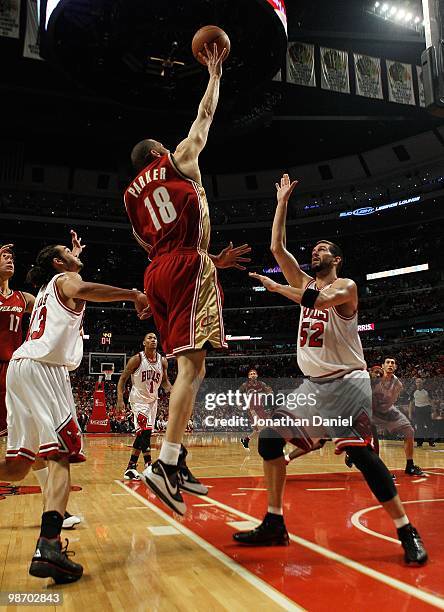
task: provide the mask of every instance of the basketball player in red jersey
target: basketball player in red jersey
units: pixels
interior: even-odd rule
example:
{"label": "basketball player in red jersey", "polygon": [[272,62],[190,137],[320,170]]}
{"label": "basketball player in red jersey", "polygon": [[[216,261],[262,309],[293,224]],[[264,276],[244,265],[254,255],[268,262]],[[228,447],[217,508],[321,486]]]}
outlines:
{"label": "basketball player in red jersey", "polygon": [[[338,246],[326,240],[319,241],[312,249],[312,265],[313,277],[303,271],[291,253],[286,249],[285,232],[287,204],[297,182],[290,182],[289,175],[284,175],[277,187],[277,206],[273,225],[271,249],[289,285],[285,286],[259,274],[249,273],[253,278],[257,279],[270,291],[278,293],[301,305],[297,352],[298,365],[306,378],[295,392],[306,398],[314,397],[315,403],[298,405],[296,411],[288,406],[275,412],[272,418],[281,417],[279,425],[263,429],[259,436],[258,450],[264,461],[264,471],[268,494],[268,511],[261,525],[252,531],[235,533],[233,538],[239,543],[250,545],[289,545],[289,538],[283,519],[283,497],[286,474],[286,466],[283,450],[287,440],[305,450],[311,450],[316,442],[326,437],[332,437],[338,454],[345,451],[362,474],[369,487],[393,521],[405,553],[404,558],[407,563],[424,564],[427,560],[427,554],[420,536],[408,519],[388,469],[371,447],[371,414],[372,398],[370,381],[358,332],[357,316],[358,306],[357,286],[352,280],[337,277],[344,258]],[[314,428],[314,415],[328,421],[321,427]],[[296,419],[300,416],[307,417],[308,426],[302,426]],[[343,425],[336,421],[343,416],[348,418]],[[288,416],[291,424],[285,424]]]}
{"label": "basketball player in red jersey", "polygon": [[373,390],[373,423],[382,429],[392,434],[399,434],[404,440],[404,447],[406,458],[405,474],[412,476],[420,476],[425,475],[419,466],[415,465],[413,460],[414,444],[414,430],[408,418],[397,408],[394,405],[398,398],[403,387],[402,383],[395,374],[397,368],[397,364],[395,359],[391,357],[386,357],[381,367],[384,374],[374,381]]}
{"label": "basketball player in red jersey", "polygon": [[12,244],[8,244],[0,247],[0,435],[6,435],[7,431],[5,398],[6,394],[6,374],[9,362],[13,353],[22,344],[22,321],[24,313],[32,313],[35,297],[28,293],[9,288],[9,282],[15,271]]}
{"label": "basketball player in red jersey", "polygon": [[205,60],[209,74],[209,82],[188,135],[177,147],[173,154],[156,140],[144,140],[134,147],[131,157],[134,168],[138,174],[125,191],[124,200],[135,238],[146,251],[152,261],[145,272],[145,289],[164,350],[168,357],[176,356],[178,365],[178,374],[171,393],[168,425],[158,460],[143,472],[141,478],[165,504],[181,515],[186,509],[180,490],[178,462],[183,436],[192,412],[198,388],[205,375],[205,358],[208,345],[217,348],[226,347],[222,313],[222,292],[217,279],[216,267],[243,267],[239,264],[247,260],[241,256],[250,250],[246,244],[234,250],[231,245],[218,256],[209,256],[210,224],[208,205],[202,184],[198,158],[205,145],[218,102],[222,65],[227,53],[225,48],[219,55],[216,44],[211,51],[207,46]]}
{"label": "basketball player in red jersey", "polygon": [[[241,393],[251,396],[248,407],[249,414],[253,422],[255,417],[262,419],[267,416],[264,410],[260,394],[267,394],[272,393],[272,388],[258,379],[258,371],[252,368],[248,373],[247,381],[243,383],[239,389]],[[253,425],[251,434],[241,438],[241,443],[245,449],[249,451],[249,443],[259,431],[258,425]]]}
{"label": "basketball player in red jersey", "polygon": [[[1,285],[0,306],[0,435],[5,435],[7,431],[6,424],[6,373],[9,362],[13,353],[22,343],[22,318],[24,313],[31,313],[34,305],[35,298],[31,293],[9,290],[9,281],[14,273],[14,259],[12,250],[13,244],[3,246],[0,250],[0,281]],[[46,460],[37,457],[32,467],[33,474],[38,481],[44,498],[46,484],[49,472]],[[81,240],[75,231],[71,229],[72,247],[72,252],[77,258],[86,246],[81,244]],[[81,522],[81,518],[66,511],[64,515],[63,529],[71,529]],[[23,311],[22,306],[13,305],[14,299],[19,300],[21,295],[26,301],[26,307]],[[2,296],[6,295],[6,291],[10,291],[9,298],[3,301]],[[15,313],[11,315],[11,309]],[[2,426],[4,416],[4,427]]]}

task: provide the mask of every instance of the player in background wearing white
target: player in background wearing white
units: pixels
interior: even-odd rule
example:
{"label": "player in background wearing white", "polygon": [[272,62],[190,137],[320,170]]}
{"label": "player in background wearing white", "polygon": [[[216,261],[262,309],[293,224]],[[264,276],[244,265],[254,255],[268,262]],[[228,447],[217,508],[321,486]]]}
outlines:
{"label": "player in background wearing white", "polygon": [[[161,385],[167,393],[170,393],[172,386],[168,378],[168,361],[157,352],[157,336],[153,333],[148,333],[143,340],[144,350],[131,358],[119,380],[118,387],[118,410],[124,410],[123,393],[127,379],[131,376],[132,384],[129,400],[133,413],[136,432],[136,438],[133,444],[133,450],[124,478],[128,480],[139,480],[140,476],[137,470],[137,463],[141,450],[144,456],[145,470],[151,463],[151,434],[156,420],[158,391]],[[178,479],[180,488],[189,492],[206,495],[209,489],[196,478],[186,464],[187,449],[181,444],[178,463]]]}
{"label": "player in background wearing white", "polygon": [[435,447],[436,443],[433,435],[433,430],[432,409],[433,411],[432,401],[428,392],[424,387],[424,384],[422,379],[418,377],[415,381],[416,388],[410,398],[409,413],[410,419],[415,420],[417,431],[417,446],[422,447],[426,434],[428,437],[428,442],[430,447]]}
{"label": "player in background wearing white", "polygon": [[83,281],[79,273],[83,264],[66,246],[52,245],[41,250],[34,265],[28,274],[27,281],[39,288],[33,310],[26,340],[13,354],[7,373],[7,392],[6,396],[8,431],[6,460],[0,462],[0,480],[20,481],[27,475],[37,454],[48,460],[49,472],[45,490],[45,503],[40,534],[29,571],[31,575],[44,578],[51,577],[58,583],[74,582],[82,576],[84,567],[70,560],[66,546],[62,549],[60,534],[70,490],[70,462],[85,461],[68,372],[78,368],[83,356],[82,324],[86,301],[102,302],[133,301],[140,319],[149,317],[149,308],[146,296],[137,290],[129,290]]}
{"label": "player in background wearing white", "polygon": [[117,387],[117,410],[123,412],[125,408],[123,399],[123,395],[128,379],[131,378],[131,388],[129,401],[133,414],[136,437],[133,444],[133,448],[127,468],[124,474],[125,480],[140,480],[140,476],[137,470],[137,462],[142,451],[145,468],[151,465],[151,435],[156,421],[159,388],[162,386],[166,393],[170,393],[172,386],[168,378],[168,366],[166,358],[161,356],[157,351],[157,337],[155,333],[151,332],[145,335],[143,342],[144,350],[131,357],[119,379]]}
{"label": "player in background wearing white", "polygon": [[[0,283],[1,287],[0,291],[3,296],[12,295],[13,291],[9,287],[9,281],[12,277],[15,271],[14,260],[14,256],[12,251],[13,243],[0,248]],[[49,472],[47,462],[41,458],[37,457],[32,466],[32,472],[40,486],[43,498],[45,496],[45,490]],[[18,336],[16,340],[12,340],[13,346],[17,346],[22,343],[22,326],[17,326],[12,330],[3,328],[3,320],[0,316],[0,335],[3,341],[3,337],[5,332],[11,336],[15,335],[11,332],[18,332]],[[81,518],[66,511],[65,510],[63,525],[63,529],[71,529],[76,525],[81,523]],[[81,238],[78,238],[75,231],[71,229],[72,247],[72,254],[78,257],[86,246],[81,243]],[[26,304],[23,314],[32,312],[35,300],[35,296],[27,292],[20,292],[25,300]],[[0,378],[0,394],[6,396],[6,376]],[[10,349],[8,363],[14,350]],[[4,322],[8,323],[7,318]],[[43,505],[45,505],[44,498]]]}
{"label": "player in background wearing white", "polygon": [[[273,225],[271,249],[289,285],[285,286],[259,274],[249,273],[252,277],[260,281],[267,290],[278,293],[301,305],[297,353],[298,365],[306,378],[296,392],[305,391],[305,398],[312,392],[316,399],[315,406],[305,413],[310,416],[314,414],[333,417],[351,415],[352,425],[335,428],[318,428],[313,435],[294,421],[292,427],[270,427],[262,430],[259,437],[258,450],[264,461],[264,472],[268,493],[268,511],[261,525],[252,531],[235,533],[233,537],[238,543],[250,545],[289,545],[289,537],[283,519],[283,497],[286,475],[286,465],[283,450],[288,440],[300,447],[309,449],[330,431],[338,453],[345,451],[362,474],[372,492],[392,519],[405,553],[406,563],[424,564],[427,560],[427,554],[420,536],[408,519],[388,469],[371,447],[371,387],[357,326],[358,293],[356,284],[350,279],[338,278],[337,273],[343,262],[342,252],[337,245],[325,240],[319,241],[312,250],[312,268],[314,278],[303,271],[292,254],[286,249],[285,228],[288,201],[297,183],[291,183],[288,175],[284,175],[277,187],[277,206]],[[291,413],[291,417],[305,416],[299,405],[297,410]],[[289,416],[287,408],[280,411],[283,417]]]}

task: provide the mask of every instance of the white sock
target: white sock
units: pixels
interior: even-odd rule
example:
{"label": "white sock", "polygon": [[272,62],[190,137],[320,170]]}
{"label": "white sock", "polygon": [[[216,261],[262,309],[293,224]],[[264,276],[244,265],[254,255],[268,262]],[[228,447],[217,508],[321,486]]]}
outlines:
{"label": "white sock", "polygon": [[399,529],[404,526],[408,524],[410,522],[406,514],[402,517],[397,519],[394,519],[394,522],[397,529]]}
{"label": "white sock", "polygon": [[286,462],[291,462],[291,459],[289,454],[286,454],[284,455]]}
{"label": "white sock", "polygon": [[168,442],[169,441],[163,441],[160,452],[159,459],[166,464],[171,465],[177,465],[178,463],[179,455],[181,444]]}
{"label": "white sock", "polygon": [[267,511],[269,513],[283,516],[283,511],[282,507],[278,507],[268,506]]}
{"label": "white sock", "polygon": [[48,479],[49,473],[49,469],[50,468],[46,467],[39,470],[33,470],[34,475],[38,481],[41,489],[43,493],[43,491],[46,485]]}

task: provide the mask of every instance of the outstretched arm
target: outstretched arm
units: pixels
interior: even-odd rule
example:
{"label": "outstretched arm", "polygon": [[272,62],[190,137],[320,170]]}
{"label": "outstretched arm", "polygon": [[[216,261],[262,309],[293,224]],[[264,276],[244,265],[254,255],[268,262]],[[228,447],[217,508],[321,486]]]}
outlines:
{"label": "outstretched arm", "polygon": [[220,80],[222,73],[222,64],[227,54],[225,47],[219,55],[216,44],[215,43],[212,50],[205,46],[207,56],[203,56],[206,62],[210,77],[205,93],[200,103],[197,116],[191,127],[189,134],[178,146],[174,154],[175,161],[181,171],[186,175],[196,180],[200,183],[200,174],[197,162],[200,154],[206,144],[210,127],[214,117],[219,98]]}
{"label": "outstretched arm", "polygon": [[284,174],[281,180],[280,184],[276,183],[277,195],[277,205],[272,229],[271,250],[288,283],[293,287],[300,288],[304,287],[311,278],[309,275],[302,271],[298,263],[294,257],[286,248],[286,229],[287,205],[293,191],[298,183],[297,181],[290,182],[289,174]]}
{"label": "outstretched arm", "polygon": [[[357,287],[353,280],[340,278],[336,280],[331,286],[319,293],[315,302],[314,307],[318,309],[324,309],[349,303],[353,305],[354,309],[357,302]],[[278,293],[299,304],[300,304],[303,296],[305,292],[305,288],[297,288],[282,285],[265,276],[250,272],[250,276],[259,280],[268,291]]]}
{"label": "outstretched arm", "polygon": [[148,301],[145,294],[135,289],[125,289],[97,283],[84,282],[78,273],[68,272],[55,281],[59,290],[62,298],[82,301],[103,302],[126,301],[134,302],[137,313],[142,318],[147,318],[149,307]]}

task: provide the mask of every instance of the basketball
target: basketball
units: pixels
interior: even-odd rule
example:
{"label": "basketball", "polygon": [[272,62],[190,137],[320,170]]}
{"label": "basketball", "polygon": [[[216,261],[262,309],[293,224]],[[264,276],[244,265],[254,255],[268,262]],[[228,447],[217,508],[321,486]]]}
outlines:
{"label": "basketball", "polygon": [[220,54],[225,46],[228,52],[227,57],[231,46],[229,37],[222,29],[217,26],[211,25],[207,25],[198,30],[194,36],[192,42],[192,51],[194,56],[201,64],[205,65],[205,62],[199,57],[199,53],[205,56],[205,49],[204,45],[206,44],[210,46],[216,43],[218,51]]}

